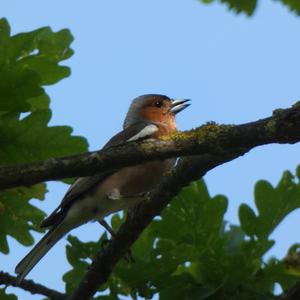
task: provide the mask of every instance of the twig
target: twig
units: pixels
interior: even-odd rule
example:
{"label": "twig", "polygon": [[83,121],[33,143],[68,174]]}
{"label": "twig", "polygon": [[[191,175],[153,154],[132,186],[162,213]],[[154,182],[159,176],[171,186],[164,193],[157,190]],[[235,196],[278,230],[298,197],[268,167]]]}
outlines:
{"label": "twig", "polygon": [[9,274],[5,272],[0,271],[0,284],[12,286],[21,288],[31,293],[32,294],[40,294],[45,296],[52,300],[64,300],[66,299],[66,295],[57,291],[48,288],[31,280],[23,280],[18,286],[16,282],[17,281],[16,277]]}

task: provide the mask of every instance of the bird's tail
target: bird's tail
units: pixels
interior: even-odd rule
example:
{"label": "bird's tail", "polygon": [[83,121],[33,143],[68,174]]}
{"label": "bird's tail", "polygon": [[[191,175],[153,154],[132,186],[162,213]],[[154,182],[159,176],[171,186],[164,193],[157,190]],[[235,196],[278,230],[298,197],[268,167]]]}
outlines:
{"label": "bird's tail", "polygon": [[34,247],[19,263],[16,267],[14,271],[18,274],[17,279],[17,283],[21,283],[24,278],[49,250],[62,238],[67,231],[65,225],[61,222],[51,228],[47,233]]}

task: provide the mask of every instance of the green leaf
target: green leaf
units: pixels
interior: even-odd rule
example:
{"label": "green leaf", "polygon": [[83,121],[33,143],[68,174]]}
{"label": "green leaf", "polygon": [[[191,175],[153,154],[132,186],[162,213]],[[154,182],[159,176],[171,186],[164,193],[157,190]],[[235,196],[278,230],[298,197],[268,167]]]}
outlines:
{"label": "green leaf", "polygon": [[291,11],[295,12],[296,14],[300,15],[300,2],[297,0],[281,0],[281,2],[289,7]]}
{"label": "green leaf", "polygon": [[249,17],[250,16],[252,15],[255,9],[257,4],[257,0],[221,0],[222,3],[226,3],[227,4],[229,9],[233,10],[237,13],[245,12]]}
{"label": "green leaf", "polygon": [[39,184],[27,189],[25,187],[7,190],[0,193],[0,201],[1,205],[0,216],[0,251],[7,254],[9,250],[7,239],[8,234],[22,244],[28,246],[33,244],[33,238],[29,230],[42,231],[39,227],[40,223],[45,216],[44,212],[32,205],[29,201],[32,198],[43,200],[46,192],[46,188],[44,184]]}
{"label": "green leaf", "polygon": [[27,100],[28,99],[40,96],[44,93],[43,89],[40,86],[40,77],[37,73],[27,69],[19,70],[19,69],[9,65],[6,65],[0,69],[0,76],[6,80],[0,80],[0,111],[19,112],[25,112],[31,110],[31,107]]}
{"label": "green leaf", "polygon": [[172,285],[166,288],[161,290],[160,295],[160,300],[165,300],[194,299],[201,300],[208,299],[216,293],[217,289],[210,289],[201,287],[194,279],[190,274],[184,273],[179,276],[175,276],[173,279]]}
{"label": "green leaf", "polygon": [[0,299],[3,300],[16,300],[18,299],[17,296],[16,296],[13,294],[7,294],[6,292],[6,288],[0,288]]}
{"label": "green leaf", "polygon": [[[42,28],[32,31],[11,36],[8,22],[4,19],[0,19],[0,77],[5,80],[0,80],[0,138],[1,142],[0,155],[0,162],[1,166],[28,163],[39,160],[76,154],[87,150],[87,143],[84,138],[72,135],[72,128],[67,126],[47,126],[52,116],[49,108],[50,100],[42,85],[55,83],[70,75],[69,67],[61,66],[60,62],[72,56],[73,50],[69,48],[73,38],[68,30],[62,30],[54,33],[49,27]],[[24,245],[32,245],[33,239],[30,230],[40,231],[39,224],[44,216],[43,212],[30,203],[30,199],[34,198],[43,199],[46,192],[46,186],[42,184],[28,188],[20,188],[7,190],[0,193],[0,251],[8,254],[9,248],[6,237],[10,235]],[[21,115],[21,111],[27,113]]]}
{"label": "green leaf", "polygon": [[72,130],[70,127],[64,126],[56,126],[50,127],[47,125],[51,117],[51,110],[38,110],[21,120],[17,120],[12,116],[7,116],[2,124],[0,122],[0,139],[3,143],[0,152],[0,162],[2,165],[33,162],[33,161],[42,160],[52,157],[56,157],[76,154],[87,150],[87,143],[85,139],[77,136],[71,136]]}
{"label": "green leaf", "polygon": [[[14,37],[13,45],[22,45],[26,44],[27,48],[26,50],[27,55],[24,55],[24,51],[21,59],[18,60],[17,64],[18,68],[31,70],[39,74],[41,80],[41,84],[46,85],[53,84],[62,79],[70,75],[70,68],[63,66],[59,66],[59,62],[68,58],[74,53],[69,47],[73,40],[72,36],[68,30],[63,30],[56,33],[53,33],[50,28],[46,27],[30,33],[25,36],[21,34]],[[30,55],[34,50],[38,50],[38,54]],[[20,51],[16,51],[20,55],[21,55]]]}
{"label": "green leaf", "polygon": [[300,179],[300,165],[298,165],[296,169],[296,175],[299,182]]}
{"label": "green leaf", "polygon": [[245,234],[241,227],[234,225],[230,225],[228,231],[227,229],[224,233],[224,236],[226,240],[226,244],[225,246],[226,252],[233,254],[237,253],[242,249],[240,249],[242,244],[244,243],[245,238]]}
{"label": "green leaf", "polygon": [[256,184],[255,191],[255,201],[258,211],[258,220],[257,235],[261,238],[266,237],[271,234],[281,221],[291,212],[300,207],[300,191],[299,184],[295,180],[294,176],[289,172],[285,172],[276,188],[273,188],[268,182],[264,181],[260,181]]}
{"label": "green leaf", "polygon": [[[165,209],[162,221],[152,225],[162,239],[167,236],[178,243],[195,243],[200,245],[213,244],[219,234],[223,224],[223,216],[227,209],[227,199],[223,196],[217,196],[211,199],[208,193],[207,188],[203,181],[193,183],[189,188],[184,188],[172,203],[172,210]],[[175,225],[178,230],[173,230]]]}
{"label": "green leaf", "polygon": [[73,50],[69,48],[70,45],[73,41],[73,37],[68,29],[64,29],[57,32],[53,33],[51,29],[47,27],[43,31],[40,36],[40,46],[39,48],[41,56],[48,56],[52,57],[56,61],[61,61],[70,58],[73,54]]}
{"label": "green leaf", "polygon": [[[219,2],[227,4],[228,8],[232,10],[238,14],[239,13],[245,13],[249,16],[252,16],[256,9],[258,2],[257,0],[219,0]],[[300,2],[297,0],[273,0],[275,1],[280,2],[288,7],[290,10],[298,15],[300,15]],[[201,2],[205,4],[210,4],[214,2],[214,0],[199,0],[199,2]]]}
{"label": "green leaf", "polygon": [[259,214],[256,216],[253,210],[245,204],[242,204],[239,211],[239,214],[241,225],[246,234],[252,237],[255,235],[260,239],[268,239],[269,236],[287,215],[296,209],[300,207],[300,185],[296,181],[294,176],[289,172],[285,172],[282,177],[278,185],[274,188],[271,184],[266,181],[260,181],[256,183],[255,190],[255,203]]}
{"label": "green leaf", "polygon": [[297,251],[300,250],[300,245],[299,243],[295,243],[297,244],[294,244],[290,247],[288,251],[288,255],[295,253],[299,252]]}
{"label": "green leaf", "polygon": [[253,236],[257,233],[257,218],[254,211],[247,205],[245,204],[241,204],[239,208],[239,217],[242,229],[247,235],[252,237]]}
{"label": "green leaf", "polygon": [[39,104],[31,101],[32,98],[39,99],[43,99],[43,108],[48,108],[45,104],[45,100],[47,96],[42,86],[45,85],[53,84],[70,75],[70,69],[65,66],[61,66],[60,62],[68,58],[73,54],[73,50],[69,47],[74,39],[68,30],[62,30],[58,32],[54,32],[48,27],[38,29],[34,31],[10,36],[10,29],[6,19],[0,19],[0,77],[5,79],[0,82],[0,111],[21,112],[34,111]]}
{"label": "green leaf", "polygon": [[0,19],[0,41],[4,41],[9,38],[10,34],[10,27],[6,19],[5,18],[1,18],[3,19]]}
{"label": "green leaf", "polygon": [[65,274],[64,273],[63,279],[66,284],[66,289],[67,293],[71,293],[79,284],[83,274],[86,272],[88,265],[88,259],[93,258],[100,247],[103,240],[106,239],[106,235],[104,234],[97,244],[96,242],[82,243],[76,236],[69,235],[67,239],[69,243],[66,247],[66,252],[67,258],[69,262],[73,267],[73,269]]}
{"label": "green leaf", "polygon": [[69,67],[62,66],[58,66],[56,62],[51,60],[46,57],[40,56],[35,57],[31,56],[23,59],[22,60],[19,64],[22,68],[27,68],[31,70],[33,70],[38,74],[40,75],[41,84],[46,85],[53,84],[62,79],[69,76],[70,75],[70,71]]}
{"label": "green leaf", "polygon": [[6,63],[7,55],[7,40],[9,39],[10,33],[10,27],[6,19],[2,18],[1,20],[0,18],[0,69],[2,65]]}
{"label": "green leaf", "polygon": [[212,3],[214,0],[201,0],[203,3],[208,4]]}
{"label": "green leaf", "polygon": [[49,108],[50,100],[49,96],[45,94],[40,95],[42,96],[38,96],[33,98],[30,98],[26,101],[30,104],[31,108],[31,112],[32,111],[47,109]]}

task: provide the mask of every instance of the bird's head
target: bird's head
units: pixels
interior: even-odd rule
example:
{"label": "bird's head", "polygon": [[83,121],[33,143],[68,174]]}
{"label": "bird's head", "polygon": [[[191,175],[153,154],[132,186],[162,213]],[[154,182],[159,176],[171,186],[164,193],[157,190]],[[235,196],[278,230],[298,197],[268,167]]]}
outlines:
{"label": "bird's head", "polygon": [[124,124],[125,128],[139,121],[148,121],[156,123],[160,123],[171,127],[176,129],[176,123],[175,118],[176,114],[183,110],[191,104],[187,103],[191,100],[187,99],[172,99],[164,95],[156,94],[148,94],[137,97],[133,100],[127,114]]}

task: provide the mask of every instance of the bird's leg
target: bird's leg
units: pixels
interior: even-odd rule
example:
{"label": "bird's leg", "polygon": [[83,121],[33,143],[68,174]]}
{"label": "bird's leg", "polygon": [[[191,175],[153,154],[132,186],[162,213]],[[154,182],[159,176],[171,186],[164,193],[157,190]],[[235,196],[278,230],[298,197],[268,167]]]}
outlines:
{"label": "bird's leg", "polygon": [[[109,225],[103,218],[102,220],[98,220],[99,223],[111,234],[112,238],[115,238],[116,235],[112,228]],[[129,249],[125,255],[124,258],[128,263],[135,262],[135,261],[132,254],[131,250]],[[104,240],[102,243],[102,247],[106,246],[104,245],[110,242],[108,241],[110,240]]]}
{"label": "bird's leg", "polygon": [[110,235],[114,238],[116,234],[115,233],[111,227],[109,225],[103,218],[102,220],[97,221],[110,233]]}
{"label": "bird's leg", "polygon": [[[143,192],[135,194],[129,195],[121,195],[119,190],[117,189],[113,189],[112,191],[106,194],[107,198],[113,201],[116,201],[124,199],[130,199],[130,201],[139,200],[137,204],[131,209],[127,211],[127,213],[126,220],[132,218],[137,210],[139,210],[140,206],[141,206],[142,200],[146,200],[149,196],[150,192]],[[113,239],[117,236],[113,230],[105,220],[98,220],[99,223],[109,232]],[[130,248],[124,257],[127,262],[134,262],[134,258],[133,257]],[[106,243],[110,241],[106,240],[105,243]]]}

